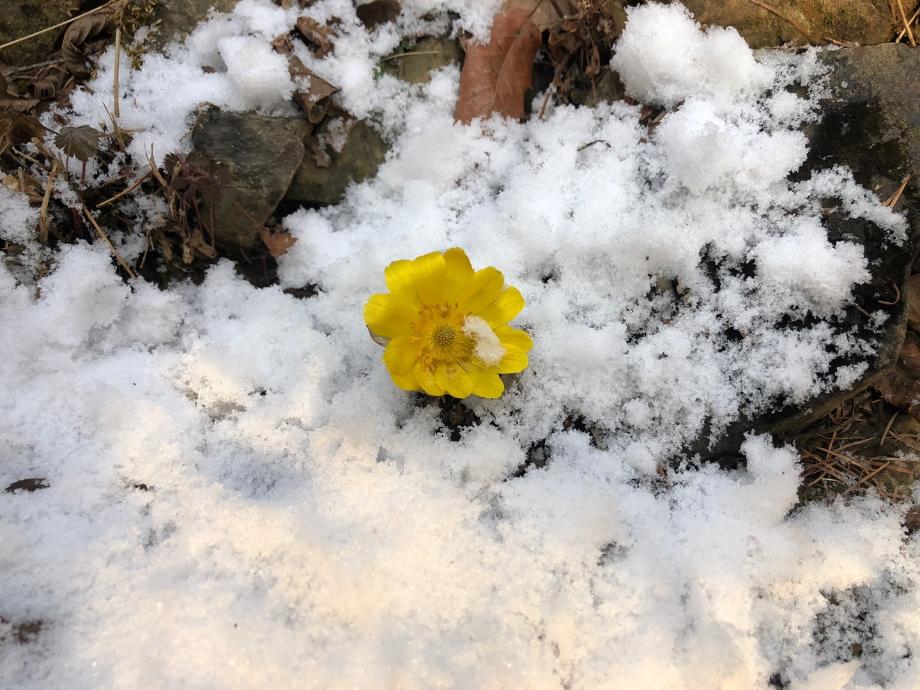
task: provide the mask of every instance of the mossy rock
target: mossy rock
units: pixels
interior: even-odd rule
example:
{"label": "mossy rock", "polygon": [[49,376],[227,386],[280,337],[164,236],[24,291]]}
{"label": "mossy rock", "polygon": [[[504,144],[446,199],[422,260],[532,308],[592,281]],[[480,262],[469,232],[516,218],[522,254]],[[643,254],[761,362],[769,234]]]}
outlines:
{"label": "mossy rock", "polygon": [[[0,11],[0,45],[13,41],[64,21],[74,15],[79,5],[79,0],[5,0]],[[49,59],[49,55],[59,46],[61,37],[66,29],[62,27],[53,31],[47,32],[11,47],[0,51],[0,61],[17,66],[23,66],[38,63]]]}
{"label": "mossy rock", "polygon": [[239,0],[158,0],[154,15],[154,20],[157,24],[157,31],[151,42],[152,47],[161,48],[174,41],[179,41],[183,39],[201,22],[207,19],[211,11],[218,12],[232,12]]}

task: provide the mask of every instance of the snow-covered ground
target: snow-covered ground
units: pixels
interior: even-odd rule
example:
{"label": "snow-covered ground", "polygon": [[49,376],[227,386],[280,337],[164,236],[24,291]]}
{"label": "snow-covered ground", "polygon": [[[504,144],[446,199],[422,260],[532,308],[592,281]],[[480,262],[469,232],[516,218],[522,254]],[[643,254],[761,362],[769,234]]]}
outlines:
{"label": "snow-covered ground", "polygon": [[[306,11],[320,20],[338,15],[342,34],[331,57],[303,61],[342,89],[343,104],[376,122],[394,145],[377,178],[353,188],[339,207],[293,213],[283,223],[299,240],[281,260],[281,286],[257,290],[220,262],[201,284],[157,288],[119,280],[104,246],[79,244],[61,249],[54,270],[36,285],[20,284],[0,266],[0,487],[29,476],[48,479],[43,490],[0,494],[0,686],[7,688],[470,688],[667,689],[766,688],[770,679],[813,690],[920,687],[920,541],[902,533],[903,508],[871,497],[797,508],[798,469],[795,451],[751,435],[744,446],[748,469],[734,472],[689,463],[663,483],[655,472],[708,427],[716,434],[741,415],[854,382],[871,353],[838,322],[853,286],[869,277],[860,246],[827,241],[818,198],[833,195],[901,241],[907,225],[839,169],[820,171],[803,183],[786,180],[808,153],[798,127],[813,117],[822,77],[815,55],[753,54],[733,30],[701,31],[679,6],[634,8],[613,62],[632,96],[670,109],[653,133],[640,123],[638,107],[558,108],[527,122],[452,123],[459,73],[445,68],[426,86],[410,86],[374,72],[375,61],[422,24],[447,27],[446,14],[419,20],[439,3],[411,2],[399,24],[367,35],[344,0],[320,0]],[[475,266],[496,265],[529,302],[517,321],[535,340],[529,370],[507,380],[502,399],[466,401],[481,421],[452,441],[433,406],[393,386],[362,320],[362,304],[382,286],[386,263],[453,246],[465,247]],[[262,70],[270,39],[292,25],[295,14],[256,0],[243,0],[233,15],[215,17],[167,55],[147,57],[139,73],[123,65],[125,127],[135,129],[134,155],[154,144],[158,156],[188,144],[189,113],[204,99],[232,109],[285,110],[290,80]],[[111,82],[111,50],[96,81],[74,96],[73,123],[99,124]],[[0,234],[21,242],[37,217],[24,200],[0,186]],[[461,24],[485,36],[495,3],[448,2]],[[532,446],[544,441],[551,455],[547,467],[514,476]],[[607,431],[600,443],[562,423],[571,414]],[[12,641],[14,624],[41,620],[41,630],[28,645]],[[820,317],[816,325],[791,331],[776,326],[784,315]],[[301,301],[281,291],[312,282],[320,294]],[[832,370],[830,361],[842,355],[856,363]],[[792,95],[792,85],[806,86],[812,99]]]}

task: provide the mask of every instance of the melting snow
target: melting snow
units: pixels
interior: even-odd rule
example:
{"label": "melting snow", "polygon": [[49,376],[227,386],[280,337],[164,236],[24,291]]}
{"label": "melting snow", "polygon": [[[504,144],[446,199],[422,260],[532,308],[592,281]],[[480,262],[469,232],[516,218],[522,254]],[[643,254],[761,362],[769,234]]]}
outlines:
{"label": "melting snow", "polygon": [[[631,94],[670,109],[655,132],[641,124],[636,106],[562,107],[524,123],[489,121],[460,127],[451,120],[459,73],[445,68],[424,88],[374,76],[374,62],[414,26],[446,26],[445,6],[482,35],[497,2],[410,2],[401,23],[366,34],[348,1],[320,0],[306,11],[319,20],[339,16],[343,33],[331,57],[307,65],[342,88],[345,106],[374,120],[395,144],[383,169],[334,208],[293,213],[284,224],[299,240],[281,262],[281,286],[319,285],[319,295],[305,300],[247,284],[223,261],[197,286],[154,287],[120,282],[103,247],[80,244],[60,250],[54,272],[30,286],[0,267],[1,486],[26,477],[46,477],[48,489],[0,495],[0,686],[13,688],[601,688],[766,688],[772,675],[801,688],[920,688],[919,539],[902,534],[903,509],[869,497],[843,504],[797,507],[796,453],[753,435],[745,442],[746,471],[687,464],[663,486],[654,472],[709,427],[716,434],[741,415],[769,408],[779,397],[798,402],[858,376],[866,348],[838,319],[867,268],[859,246],[828,241],[814,200],[836,195],[854,216],[870,217],[898,240],[907,225],[839,168],[790,183],[807,150],[797,127],[815,116],[813,100],[786,91],[794,84],[822,88],[815,55],[753,54],[732,30],[701,31],[679,5],[634,8],[613,60]],[[459,244],[477,265],[498,266],[529,301],[518,322],[535,337],[530,367],[499,400],[468,403],[480,421],[452,442],[434,407],[393,387],[360,317],[366,295],[383,290],[383,267],[391,261]],[[267,2],[243,0],[233,15],[217,15],[166,56],[149,56],[140,72],[125,69],[124,127],[140,129],[131,153],[182,147],[194,108],[204,99],[235,110],[256,106],[284,111],[290,83],[256,59],[292,16]],[[110,82],[111,51],[93,88],[75,93],[73,122],[98,124]],[[36,217],[23,200],[0,188],[0,235],[19,242]],[[562,424],[575,413],[605,431],[599,440]],[[550,455],[545,468],[516,472],[536,446]],[[43,622],[29,644],[13,642],[16,624]],[[775,326],[783,315],[823,318],[794,330]],[[836,358],[857,360],[849,369],[832,370]]]}

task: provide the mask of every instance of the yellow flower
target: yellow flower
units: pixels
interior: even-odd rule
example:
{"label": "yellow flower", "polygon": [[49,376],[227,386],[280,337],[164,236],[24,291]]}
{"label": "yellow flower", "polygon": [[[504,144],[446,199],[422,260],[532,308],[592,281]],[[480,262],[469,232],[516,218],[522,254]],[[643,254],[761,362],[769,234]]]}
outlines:
{"label": "yellow flower", "polygon": [[432,396],[448,394],[459,399],[474,395],[495,399],[503,394],[504,385],[498,374],[516,373],[526,369],[532,342],[528,334],[507,325],[524,307],[525,300],[517,288],[505,287],[502,273],[491,266],[474,272],[463,249],[453,248],[443,252],[433,252],[411,260],[394,261],[384,270],[389,293],[372,295],[365,306],[364,316],[367,327],[376,338],[386,342],[383,360],[395,384],[406,391],[421,390]]}

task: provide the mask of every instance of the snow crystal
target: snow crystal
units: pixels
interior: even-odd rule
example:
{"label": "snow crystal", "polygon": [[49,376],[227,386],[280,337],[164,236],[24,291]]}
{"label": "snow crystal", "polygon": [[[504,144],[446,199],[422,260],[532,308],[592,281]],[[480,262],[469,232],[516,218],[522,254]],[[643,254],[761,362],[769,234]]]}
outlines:
{"label": "snow crystal", "polygon": [[[458,125],[451,120],[459,72],[446,68],[421,88],[374,75],[376,60],[421,26],[448,26],[446,8],[482,35],[499,3],[408,1],[398,22],[366,32],[347,0],[320,0],[303,11],[321,21],[337,15],[342,29],[332,56],[306,64],[343,89],[342,104],[377,120],[394,145],[376,178],[352,186],[338,207],[297,211],[283,220],[297,241],[280,260],[280,285],[257,290],[220,261],[199,285],[174,285],[166,292],[140,280],[123,283],[102,243],[61,248],[52,271],[33,284],[18,281],[0,261],[0,488],[26,478],[43,478],[46,488],[0,494],[0,687],[99,688],[601,688],[697,690],[768,687],[771,678],[795,688],[920,687],[920,537],[902,532],[903,509],[870,496],[830,505],[799,506],[797,453],[762,436],[748,436],[742,448],[748,466],[731,472],[687,458],[685,449],[780,400],[798,403],[861,376],[873,350],[838,318],[868,275],[860,246],[830,239],[821,219],[821,203],[836,200],[850,215],[874,221],[899,243],[907,223],[837,167],[791,183],[807,152],[796,128],[814,116],[815,55],[753,55],[733,30],[700,30],[679,5],[634,7],[614,60],[632,94],[672,108],[653,132],[627,103],[556,108],[543,119]],[[495,265],[523,292],[528,305],[514,323],[534,336],[530,365],[498,400],[430,401],[394,388],[360,316],[367,295],[382,291],[387,263],[452,246],[464,246],[475,265]],[[205,100],[229,109],[272,108],[284,112],[285,74],[247,63],[302,12],[246,0],[232,13],[216,15],[164,55],[147,55],[141,70],[124,69],[123,127],[135,129],[132,155],[185,147],[194,109]],[[111,89],[111,51],[93,84],[74,93],[70,123],[98,124]],[[37,218],[22,196],[0,188],[0,233],[25,241]],[[163,219],[158,204],[137,200],[138,233]],[[281,289],[309,284],[318,294],[299,300]],[[796,100],[774,96],[794,82],[803,88]],[[470,321],[487,356],[494,344]]]}

